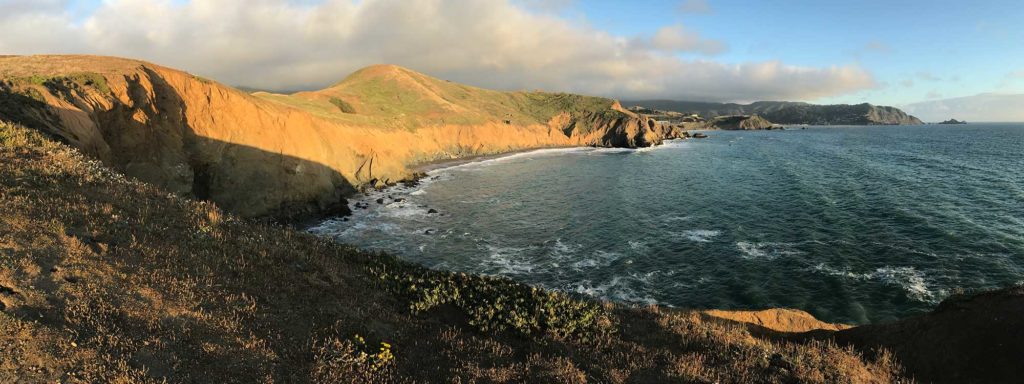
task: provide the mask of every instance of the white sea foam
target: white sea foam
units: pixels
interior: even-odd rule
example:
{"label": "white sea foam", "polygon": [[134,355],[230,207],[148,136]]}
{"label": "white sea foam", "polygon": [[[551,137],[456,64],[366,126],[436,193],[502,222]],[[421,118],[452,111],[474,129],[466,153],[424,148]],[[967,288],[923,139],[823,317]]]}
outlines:
{"label": "white sea foam", "polygon": [[570,148],[553,148],[539,149],[523,152],[519,152],[501,156],[474,161],[467,162],[434,169],[427,172],[427,176],[441,175],[448,171],[466,169],[491,165],[512,160],[571,153],[580,153],[593,150],[593,148],[587,147],[572,147]]}
{"label": "white sea foam", "polygon": [[857,273],[853,272],[848,269],[836,269],[829,266],[824,263],[821,263],[812,268],[815,271],[830,275],[843,277],[856,280],[872,280],[879,281],[886,284],[898,286],[906,292],[910,298],[920,301],[932,303],[936,303],[938,299],[937,295],[929,287],[925,273],[912,267],[902,267],[884,266],[867,273]]}
{"label": "white sea foam", "polygon": [[628,240],[628,244],[633,251],[642,252],[646,251],[649,248],[645,242],[633,240]]}
{"label": "white sea foam", "polygon": [[744,259],[763,259],[772,260],[782,256],[793,256],[803,254],[803,252],[790,249],[793,243],[769,242],[750,242],[743,241],[735,243]]}
{"label": "white sea foam", "polygon": [[489,254],[488,258],[482,261],[486,271],[492,273],[504,275],[529,274],[533,272],[537,266],[525,257],[525,252],[530,248],[512,247],[502,247],[488,244],[484,246]]}
{"label": "white sea foam", "polygon": [[557,238],[551,246],[550,254],[554,259],[563,260],[570,258],[575,255],[576,252],[583,248],[583,244],[573,243],[568,243],[562,242],[561,238]]}
{"label": "white sea foam", "polygon": [[662,142],[662,144],[658,145],[640,148],[634,150],[639,153],[656,151],[665,149],[676,148],[682,148],[691,144],[685,139],[670,139]]}
{"label": "white sea foam", "polygon": [[595,297],[620,301],[631,303],[637,303],[649,305],[656,304],[660,304],[657,300],[649,296],[639,294],[631,285],[630,282],[635,280],[631,278],[627,278],[619,276],[615,276],[609,281],[595,285],[591,280],[585,280],[572,284],[566,290]]}
{"label": "white sea foam", "polygon": [[578,270],[586,268],[603,267],[607,267],[617,260],[621,258],[622,255],[616,252],[600,250],[595,250],[590,257],[581,259],[571,264],[572,267]]}
{"label": "white sea foam", "polygon": [[721,232],[717,230],[694,229],[692,230],[687,230],[682,233],[688,240],[701,243],[710,242],[712,238],[718,236]]}

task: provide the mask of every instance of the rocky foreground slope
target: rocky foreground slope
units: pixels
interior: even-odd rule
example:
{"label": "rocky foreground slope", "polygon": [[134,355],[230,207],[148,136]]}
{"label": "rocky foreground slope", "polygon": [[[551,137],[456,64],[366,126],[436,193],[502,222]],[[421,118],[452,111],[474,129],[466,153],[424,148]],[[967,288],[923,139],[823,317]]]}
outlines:
{"label": "rocky foreground slope", "polygon": [[916,125],[923,124],[920,120],[895,107],[874,105],[865,103],[853,105],[846,104],[828,105],[820,105],[798,102],[761,101],[747,104],[700,102],[661,100],[646,100],[644,101],[629,101],[626,105],[635,105],[662,110],[686,113],[696,113],[708,119],[720,116],[741,115],[758,115],[773,123],[782,124],[837,125]]}
{"label": "rocky foreground slope", "polygon": [[177,194],[211,200],[240,215],[285,217],[311,212],[345,208],[344,196],[363,186],[382,185],[410,177],[409,167],[420,162],[538,147],[579,145],[637,147],[651,146],[680,133],[624,110],[614,100],[567,94],[535,92],[496,92],[443,81],[400,67],[383,65],[365,68],[328,89],[291,95],[249,94],[191,74],[140,61],[96,56],[0,56],[0,119],[21,123],[51,134],[131,176],[159,186]]}
{"label": "rocky foreground slope", "polygon": [[368,253],[287,228],[241,219],[209,203],[182,199],[159,188],[123,177],[68,146],[51,141],[34,131],[0,122],[0,382],[124,383],[387,382],[476,382],[611,383],[650,382],[740,383],[763,382],[855,383],[924,382],[1012,382],[1020,378],[1020,359],[1024,354],[1024,290],[1018,287],[979,295],[951,297],[932,313],[894,323],[854,327],[823,323],[802,311],[780,309],[757,311],[693,311],[653,307],[635,308],[542,290],[503,279],[427,270],[382,254]]}
{"label": "rocky foreground slope", "polygon": [[[49,141],[36,132],[0,123],[0,382],[125,383],[241,383],[536,382],[540,383],[711,382],[892,382],[901,374],[890,354],[863,353],[817,340],[789,341],[754,336],[745,326],[698,312],[620,306],[542,290],[503,279],[427,270],[385,255],[364,252],[288,228],[239,219],[209,203],[179,198],[161,189],[120,176],[66,146]],[[832,328],[800,318],[799,329]],[[771,320],[767,326],[787,323]]]}

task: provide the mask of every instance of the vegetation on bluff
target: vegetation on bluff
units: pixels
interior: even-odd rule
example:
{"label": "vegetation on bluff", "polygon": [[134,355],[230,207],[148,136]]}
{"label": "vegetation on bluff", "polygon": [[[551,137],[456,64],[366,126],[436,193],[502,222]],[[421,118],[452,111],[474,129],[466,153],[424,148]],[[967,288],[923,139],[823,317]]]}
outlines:
{"label": "vegetation on bluff", "polygon": [[899,379],[900,370],[889,354],[881,350],[867,355],[829,341],[791,341],[697,312],[621,306],[533,288],[504,279],[426,270],[388,255],[364,252],[298,231],[237,218],[209,203],[192,201],[125,177],[32,130],[0,123],[0,382],[393,382],[891,382]]}

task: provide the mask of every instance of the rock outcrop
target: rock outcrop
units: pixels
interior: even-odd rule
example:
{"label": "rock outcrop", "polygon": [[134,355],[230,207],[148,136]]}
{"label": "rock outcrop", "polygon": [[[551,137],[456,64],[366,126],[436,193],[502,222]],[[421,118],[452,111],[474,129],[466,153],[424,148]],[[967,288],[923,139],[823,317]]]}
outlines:
{"label": "rock outcrop", "polygon": [[736,130],[757,130],[770,129],[774,126],[771,122],[757,115],[732,115],[730,116],[720,116],[716,117],[707,123],[709,129]]}
{"label": "rock outcrop", "polygon": [[623,109],[615,100],[559,93],[490,91],[439,80],[404,68],[385,65],[369,67],[324,90],[287,95],[259,93],[253,95],[183,72],[136,60],[90,56],[9,56],[0,58],[0,118],[36,128],[77,147],[131,176],[182,195],[211,200],[229,210],[245,216],[269,216],[284,218],[346,208],[344,197],[362,187],[384,185],[411,177],[410,167],[421,162],[538,147],[578,145],[636,147],[652,146],[680,132]]}

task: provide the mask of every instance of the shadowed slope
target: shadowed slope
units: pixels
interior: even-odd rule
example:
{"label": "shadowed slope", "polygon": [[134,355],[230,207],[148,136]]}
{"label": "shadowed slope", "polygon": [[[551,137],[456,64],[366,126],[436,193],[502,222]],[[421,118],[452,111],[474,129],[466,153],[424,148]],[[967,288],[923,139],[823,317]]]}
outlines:
{"label": "shadowed slope", "polygon": [[707,319],[695,312],[629,308],[537,289],[504,279],[426,270],[381,254],[367,253],[289,229],[253,223],[222,212],[214,205],[174,197],[165,191],[118,175],[63,145],[50,142],[31,130],[0,124],[0,382],[297,382],[786,382],[891,382],[899,371],[887,357],[865,359],[851,349],[820,341],[801,343],[766,340],[752,336],[744,327]]}
{"label": "shadowed slope", "polygon": [[[411,177],[410,166],[428,161],[541,147],[580,145],[642,147],[657,144],[680,133],[620,110],[614,100],[566,94],[497,92],[446,82],[394,66],[374,66],[358,72],[332,88],[290,96],[262,94],[257,97],[186,73],[140,61],[96,56],[17,56],[0,58],[0,117],[52,134],[132,176],[184,195],[197,196],[196,174],[217,182],[208,185],[209,198],[230,210],[246,216],[294,216],[340,205],[339,196],[364,186],[380,186]],[[255,158],[238,158],[216,146],[193,145],[197,138],[249,147],[322,165],[334,173],[316,175],[314,183],[305,183],[307,171]],[[232,187],[249,184],[243,180],[256,173],[270,180],[247,191],[250,202],[236,202]],[[297,205],[309,208],[298,212],[288,211]]]}
{"label": "shadowed slope", "polygon": [[863,348],[885,348],[891,350],[921,382],[952,383],[971,382],[1004,383],[1019,382],[1024,375],[1024,315],[1024,287],[1017,286],[1000,290],[971,295],[958,295],[946,299],[933,312],[892,323],[867,325],[836,333],[834,337],[838,342],[857,345]]}

